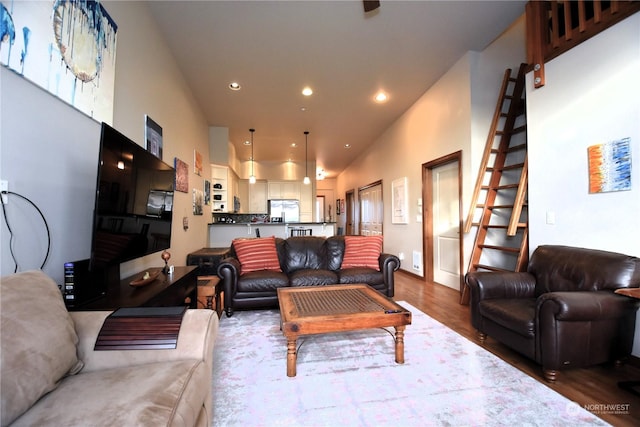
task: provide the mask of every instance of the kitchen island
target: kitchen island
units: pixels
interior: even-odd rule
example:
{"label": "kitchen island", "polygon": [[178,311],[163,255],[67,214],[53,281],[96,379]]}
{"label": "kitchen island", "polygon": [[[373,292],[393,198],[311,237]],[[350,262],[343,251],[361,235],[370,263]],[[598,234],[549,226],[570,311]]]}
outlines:
{"label": "kitchen island", "polygon": [[312,236],[330,237],[336,234],[336,226],[335,222],[298,222],[294,223],[248,222],[239,222],[235,223],[221,222],[217,222],[208,224],[209,234],[208,247],[230,247],[232,240],[238,238],[248,238],[257,237],[258,233],[261,237],[276,236],[284,239],[291,236],[291,230],[299,228],[312,230]]}

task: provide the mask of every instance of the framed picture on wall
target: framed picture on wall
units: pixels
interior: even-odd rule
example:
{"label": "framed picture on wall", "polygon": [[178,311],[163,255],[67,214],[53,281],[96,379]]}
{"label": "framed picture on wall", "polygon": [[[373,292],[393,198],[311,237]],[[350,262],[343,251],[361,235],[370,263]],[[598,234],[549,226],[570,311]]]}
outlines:
{"label": "framed picture on wall", "polygon": [[203,215],[203,191],[195,188],[191,191],[193,191],[193,214],[196,215]]}
{"label": "framed picture on wall", "polygon": [[202,154],[196,150],[194,150],[194,173],[200,176],[202,175],[203,169],[203,161]]}
{"label": "framed picture on wall", "polygon": [[188,166],[185,162],[181,160],[176,157],[174,160],[174,166],[176,171],[175,184],[175,190],[186,193],[188,192],[188,172],[189,174]]}
{"label": "framed picture on wall", "polygon": [[116,54],[118,26],[100,1],[1,1],[0,6],[0,63],[6,67],[97,121],[112,124],[113,120]]}
{"label": "framed picture on wall", "polygon": [[145,115],[145,138],[146,150],[150,152],[157,157],[162,160],[163,150],[163,143],[162,128],[159,124],[154,121],[147,115]]}
{"label": "framed picture on wall", "polygon": [[211,196],[211,184],[209,180],[204,180],[204,205],[208,205],[210,204]]}
{"label": "framed picture on wall", "polygon": [[631,157],[630,138],[623,139],[609,142],[588,147],[589,192],[592,194],[599,193],[631,190]]}
{"label": "framed picture on wall", "polygon": [[341,212],[341,208],[340,199],[336,199],[336,215],[340,215],[342,211]]}

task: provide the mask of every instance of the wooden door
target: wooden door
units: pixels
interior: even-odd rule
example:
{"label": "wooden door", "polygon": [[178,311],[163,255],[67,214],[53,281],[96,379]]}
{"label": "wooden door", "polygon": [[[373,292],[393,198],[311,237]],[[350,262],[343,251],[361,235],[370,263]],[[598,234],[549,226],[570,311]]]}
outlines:
{"label": "wooden door", "polygon": [[433,169],[432,189],[433,199],[432,205],[433,217],[433,269],[434,281],[455,289],[459,289],[460,271],[460,256],[459,252],[460,242],[460,201],[458,195],[458,162],[451,162]]}
{"label": "wooden door", "polygon": [[423,235],[424,248],[423,253],[423,262],[425,266],[425,280],[430,281],[435,281],[462,292],[463,283],[461,271],[462,253],[462,241],[460,237],[462,213],[461,208],[461,152],[459,151],[430,162],[423,164],[423,214],[424,218]]}
{"label": "wooden door", "polygon": [[356,220],[356,207],[355,203],[354,190],[351,190],[345,193],[346,217],[346,224],[345,235],[354,235],[356,231],[357,227]]}
{"label": "wooden door", "polygon": [[384,209],[382,194],[382,182],[379,181],[359,189],[359,201],[360,221],[359,223],[360,229],[359,235],[383,235],[383,207]]}

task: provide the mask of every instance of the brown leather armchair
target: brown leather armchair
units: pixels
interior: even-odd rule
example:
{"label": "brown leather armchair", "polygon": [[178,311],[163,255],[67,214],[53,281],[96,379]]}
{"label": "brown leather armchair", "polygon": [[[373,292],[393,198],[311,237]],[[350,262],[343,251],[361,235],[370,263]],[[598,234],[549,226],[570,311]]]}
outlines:
{"label": "brown leather armchair", "polygon": [[471,323],[478,330],[481,343],[488,335],[542,365],[544,378],[551,383],[555,381],[558,370],[575,367],[584,367],[611,361],[620,362],[631,353],[635,330],[635,315],[638,305],[636,300],[613,293],[617,288],[640,287],[640,258],[598,250],[561,246],[545,245],[537,248],[532,255],[526,272],[471,272],[466,275],[465,281],[470,290]]}

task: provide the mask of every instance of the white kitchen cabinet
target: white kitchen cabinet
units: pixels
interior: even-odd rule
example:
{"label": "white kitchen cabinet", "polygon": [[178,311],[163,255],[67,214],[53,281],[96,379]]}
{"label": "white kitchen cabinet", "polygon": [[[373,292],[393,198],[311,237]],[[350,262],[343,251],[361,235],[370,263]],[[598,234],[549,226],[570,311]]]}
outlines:
{"label": "white kitchen cabinet", "polygon": [[248,205],[248,213],[265,214],[268,212],[267,201],[267,181],[256,181],[256,184],[248,184],[248,197],[249,201]]}
{"label": "white kitchen cabinet", "polygon": [[299,186],[300,190],[300,222],[313,222],[313,209],[314,205],[313,188],[311,184],[307,185],[303,184]]}
{"label": "white kitchen cabinet", "polygon": [[268,181],[268,199],[293,199],[300,200],[300,185],[301,185],[299,181]]}

